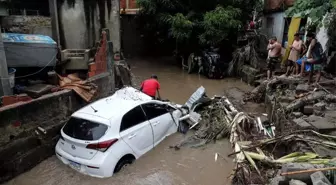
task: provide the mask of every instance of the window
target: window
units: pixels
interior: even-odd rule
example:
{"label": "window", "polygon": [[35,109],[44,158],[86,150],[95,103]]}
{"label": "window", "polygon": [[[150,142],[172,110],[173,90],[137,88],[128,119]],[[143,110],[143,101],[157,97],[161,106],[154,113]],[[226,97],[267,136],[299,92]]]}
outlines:
{"label": "window", "polygon": [[142,107],[144,110],[146,114],[148,120],[155,118],[164,114],[168,113],[168,111],[165,105],[156,104],[154,103],[149,103],[151,104],[146,104],[142,105]]}
{"label": "window", "polygon": [[73,138],[81,140],[86,140],[90,141],[99,140],[105,133],[108,127],[107,125],[101,124],[83,119],[72,117],[71,117],[69,121],[66,124],[63,129],[63,132],[67,135]]}
{"label": "window", "polygon": [[132,127],[147,120],[143,112],[143,111],[140,106],[137,106],[124,115],[121,122],[120,132]]}

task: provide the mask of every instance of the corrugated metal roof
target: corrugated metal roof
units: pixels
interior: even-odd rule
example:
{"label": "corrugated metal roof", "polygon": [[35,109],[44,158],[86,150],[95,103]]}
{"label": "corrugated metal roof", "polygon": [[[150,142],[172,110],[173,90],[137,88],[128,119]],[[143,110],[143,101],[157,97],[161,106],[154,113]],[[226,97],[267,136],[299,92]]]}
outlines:
{"label": "corrugated metal roof", "polygon": [[295,0],[265,0],[264,3],[265,3],[264,6],[264,10],[269,11],[273,11],[286,8],[286,7],[290,7],[294,5]]}

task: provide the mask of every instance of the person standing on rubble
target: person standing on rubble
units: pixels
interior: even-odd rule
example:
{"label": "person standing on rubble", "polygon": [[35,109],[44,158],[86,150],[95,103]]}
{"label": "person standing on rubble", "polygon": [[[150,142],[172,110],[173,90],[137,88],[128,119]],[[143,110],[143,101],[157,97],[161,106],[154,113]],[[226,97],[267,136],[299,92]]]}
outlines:
{"label": "person standing on rubble", "polygon": [[287,62],[287,67],[286,76],[288,76],[295,65],[297,70],[298,67],[296,62],[299,58],[303,48],[303,43],[300,37],[299,33],[295,33],[294,38],[293,44],[291,45],[290,46],[290,53]]}
{"label": "person standing on rubble", "polygon": [[160,87],[160,83],[158,81],[158,77],[156,75],[152,75],[151,78],[146,80],[142,82],[140,89],[140,91],[141,91],[154,99],[156,99],[156,93],[157,95],[157,99],[161,99],[159,91]]}
{"label": "person standing on rubble", "polygon": [[278,42],[276,37],[272,37],[269,41],[269,43],[267,47],[268,52],[267,67],[267,79],[269,80],[272,76],[275,69],[276,63],[280,61],[279,60],[281,55],[281,48],[282,48],[280,43]]}
{"label": "person standing on rubble", "polygon": [[314,33],[308,33],[307,35],[307,39],[310,43],[306,56],[300,60],[297,61],[298,64],[301,64],[301,71],[299,75],[300,77],[304,77],[305,68],[308,71],[310,71],[308,83],[310,84],[313,73],[316,72],[317,74],[315,83],[318,83],[321,77],[322,64],[324,59],[325,59],[322,46],[317,40]]}

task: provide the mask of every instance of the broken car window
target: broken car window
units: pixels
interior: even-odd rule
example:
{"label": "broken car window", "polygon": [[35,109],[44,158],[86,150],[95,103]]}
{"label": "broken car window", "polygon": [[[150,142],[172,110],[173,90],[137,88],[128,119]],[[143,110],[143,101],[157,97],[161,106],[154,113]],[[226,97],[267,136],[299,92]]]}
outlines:
{"label": "broken car window", "polygon": [[164,114],[168,113],[168,111],[166,107],[166,106],[158,104],[150,103],[151,104],[146,104],[142,105],[142,109],[143,108],[148,120],[155,118]]}
{"label": "broken car window", "polygon": [[147,120],[140,106],[137,106],[124,115],[121,122],[120,132],[121,132],[138,124],[143,122]]}

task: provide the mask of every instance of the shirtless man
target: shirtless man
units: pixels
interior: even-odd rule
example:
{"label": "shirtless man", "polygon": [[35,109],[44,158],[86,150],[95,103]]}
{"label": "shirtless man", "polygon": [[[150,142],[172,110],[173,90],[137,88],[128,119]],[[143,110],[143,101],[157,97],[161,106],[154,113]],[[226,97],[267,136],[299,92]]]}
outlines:
{"label": "shirtless man", "polygon": [[303,43],[298,32],[294,36],[294,40],[292,45],[290,47],[290,53],[287,62],[287,69],[286,76],[290,75],[291,70],[294,66],[295,63],[297,66],[296,62],[299,58],[303,47]]}
{"label": "shirtless man", "polygon": [[272,77],[273,71],[274,73],[276,63],[280,61],[279,60],[281,55],[281,44],[278,42],[276,37],[272,37],[269,41],[269,43],[267,47],[268,53],[267,71],[267,78],[268,80]]}

